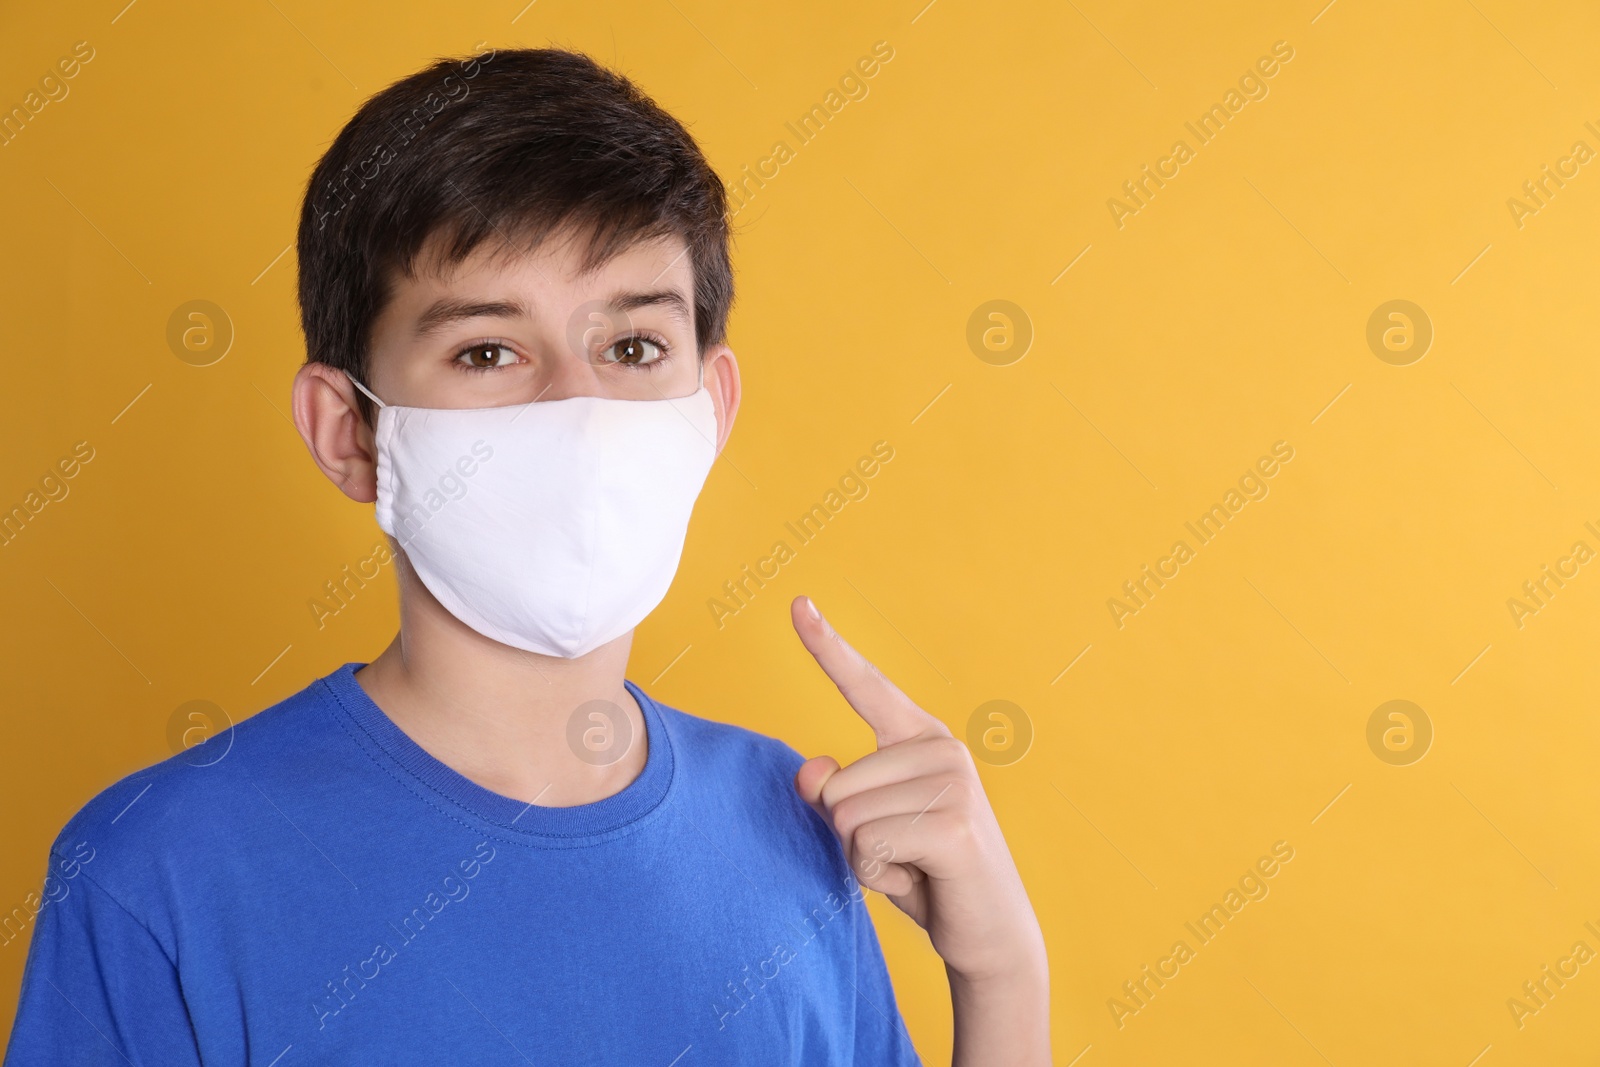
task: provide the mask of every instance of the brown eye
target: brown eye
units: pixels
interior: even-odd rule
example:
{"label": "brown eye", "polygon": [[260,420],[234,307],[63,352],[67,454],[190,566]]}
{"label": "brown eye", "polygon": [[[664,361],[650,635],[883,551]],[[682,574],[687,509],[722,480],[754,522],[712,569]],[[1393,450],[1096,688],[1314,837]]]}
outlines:
{"label": "brown eye", "polygon": [[634,365],[647,365],[661,358],[662,352],[661,346],[645,338],[636,336],[617,341],[607,348],[602,355],[606,362]]}
{"label": "brown eye", "polygon": [[485,343],[471,346],[461,351],[457,356],[457,360],[474,369],[488,369],[506,365],[514,361],[514,355],[507,346],[495,343]]}

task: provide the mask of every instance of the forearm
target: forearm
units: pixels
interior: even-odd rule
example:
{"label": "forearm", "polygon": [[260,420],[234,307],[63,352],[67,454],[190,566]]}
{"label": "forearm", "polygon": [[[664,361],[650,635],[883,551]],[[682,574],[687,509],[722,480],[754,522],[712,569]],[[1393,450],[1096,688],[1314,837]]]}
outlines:
{"label": "forearm", "polygon": [[1029,961],[1012,974],[968,980],[947,966],[954,1020],[952,1067],[1048,1067],[1051,1063],[1048,968],[1041,944],[1038,959]]}

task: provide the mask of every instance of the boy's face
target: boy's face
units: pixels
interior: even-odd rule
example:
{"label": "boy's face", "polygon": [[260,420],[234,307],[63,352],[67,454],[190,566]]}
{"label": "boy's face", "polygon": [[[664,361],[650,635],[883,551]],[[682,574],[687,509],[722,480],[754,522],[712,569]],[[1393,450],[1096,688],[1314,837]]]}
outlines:
{"label": "boy's face", "polygon": [[[367,385],[389,405],[441,408],[490,407],[588,395],[636,400],[686,397],[700,386],[693,311],[693,277],[686,246],[676,237],[637,243],[588,276],[577,274],[581,251],[569,232],[552,236],[532,253],[507,252],[505,244],[487,241],[457,267],[440,269],[435,258],[437,238],[425,244],[414,279],[395,273],[390,301],[374,322]],[[706,384],[712,386],[713,373],[726,373],[718,352],[707,351]],[[719,437],[725,436],[723,404],[718,403]]]}

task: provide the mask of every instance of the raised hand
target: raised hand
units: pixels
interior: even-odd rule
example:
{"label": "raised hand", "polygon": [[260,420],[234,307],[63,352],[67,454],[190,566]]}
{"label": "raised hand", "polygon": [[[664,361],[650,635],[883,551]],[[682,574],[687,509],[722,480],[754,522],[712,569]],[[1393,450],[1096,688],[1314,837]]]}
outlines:
{"label": "raised hand", "polygon": [[949,972],[957,1008],[957,1063],[962,1063],[962,997],[973,1005],[998,1004],[1003,991],[1014,1009],[1017,995],[1030,1006],[1020,1033],[1003,1034],[986,1006],[987,1020],[968,1018],[967,1053],[988,1063],[1048,1063],[1047,962],[1040,928],[966,745],[937,718],[919,707],[831,627],[807,596],[791,603],[791,619],[800,639],[857,714],[874,730],[878,749],[844,768],[829,755],[808,759],[794,776],[797,791],[834,831],[859,882],[886,895],[926,931]]}

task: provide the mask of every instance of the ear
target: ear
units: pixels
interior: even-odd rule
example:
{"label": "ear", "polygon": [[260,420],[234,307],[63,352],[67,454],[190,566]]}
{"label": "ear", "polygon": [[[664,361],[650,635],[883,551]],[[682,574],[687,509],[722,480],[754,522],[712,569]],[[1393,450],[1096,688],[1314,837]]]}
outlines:
{"label": "ear", "polygon": [[301,367],[293,381],[292,410],[295,424],[320,470],[351,499],[363,503],[375,502],[377,478],[376,450],[372,431],[361,418],[353,385],[344,372],[327,364],[312,362]]}
{"label": "ear", "polygon": [[718,430],[716,453],[720,455],[731,431],[741,398],[741,384],[737,361],[731,348],[724,344],[708,347],[705,357],[704,383],[712,397],[717,418]]}

